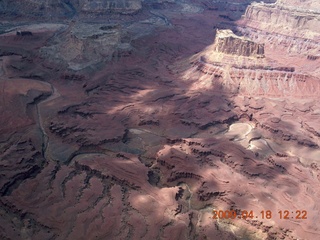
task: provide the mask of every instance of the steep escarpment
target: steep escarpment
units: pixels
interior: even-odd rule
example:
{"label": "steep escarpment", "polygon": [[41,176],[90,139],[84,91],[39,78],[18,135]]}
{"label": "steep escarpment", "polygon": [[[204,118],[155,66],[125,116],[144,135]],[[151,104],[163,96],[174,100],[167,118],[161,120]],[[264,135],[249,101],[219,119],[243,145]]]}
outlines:
{"label": "steep escarpment", "polygon": [[[254,3],[249,6],[248,7],[243,18],[243,22],[244,20],[248,26],[265,27],[271,27],[270,31],[271,30],[275,32],[288,34],[292,29],[301,36],[308,32],[306,38],[313,38],[319,36],[318,30],[319,22],[319,15],[320,13],[319,8],[313,6],[308,9],[308,2],[311,3],[315,1],[305,1],[297,3],[293,1],[287,0],[285,1],[279,1],[274,4],[258,3]],[[296,8],[296,4],[302,5],[305,7]],[[279,29],[281,26],[284,28]]]}
{"label": "steep escarpment", "polygon": [[[278,45],[293,53],[299,53],[307,55],[318,55],[320,50],[319,43],[320,35],[318,30],[320,25],[320,15],[319,4],[314,1],[298,1],[284,0],[282,1],[278,1],[274,4],[258,3],[254,3],[249,6],[241,20],[239,22],[240,26],[238,29],[245,35],[256,39],[261,43],[268,43],[274,46]],[[299,8],[295,7],[299,4]]]}
{"label": "steep escarpment", "polygon": [[[237,30],[235,18],[250,1],[231,0],[223,1],[188,1],[154,0],[143,3],[143,10],[130,11],[140,7],[128,1],[69,1],[76,13],[72,21],[59,20],[61,24],[21,22],[22,15],[15,20],[1,21],[0,48],[0,239],[53,239],[57,240],[90,239],[219,239],[223,240],[238,239],[264,240],[279,239],[320,239],[319,213],[320,203],[320,153],[319,58],[314,47],[293,52],[305,39],[298,34],[274,32],[242,25],[235,33],[220,27],[216,34],[211,30],[219,24]],[[53,1],[44,1],[44,13],[62,11],[47,3]],[[224,12],[213,8],[215,2],[221,2]],[[316,46],[319,40],[308,38],[307,43]],[[303,9],[317,6],[306,0]],[[17,31],[31,32],[25,35],[16,35]],[[34,8],[33,16],[40,9]],[[290,3],[304,3],[297,0]]]}
{"label": "steep escarpment", "polygon": [[243,94],[256,95],[279,96],[310,96],[308,97],[316,96],[318,91],[320,90],[319,85],[319,80],[310,76],[304,74],[288,72],[279,70],[258,69],[252,68],[254,69],[238,67],[227,70],[222,67],[208,63],[196,62],[193,69],[202,72],[205,76],[201,77],[201,81],[204,81],[211,85],[226,86],[224,91]]}
{"label": "steep escarpment", "polygon": [[263,57],[264,55],[264,45],[262,44],[258,44],[248,39],[242,38],[233,34],[231,30],[218,30],[216,34],[215,43],[214,42],[215,47],[215,51],[228,54],[232,54],[241,56],[245,56],[250,57],[248,56]]}
{"label": "steep escarpment", "polygon": [[[241,16],[245,11],[248,5],[249,5],[253,2],[250,0],[214,0],[210,1],[202,1],[202,2],[208,9],[213,10],[218,12],[222,18],[230,20],[235,20],[241,17]],[[277,0],[266,0],[263,2],[268,3],[273,3]]]}
{"label": "steep escarpment", "polygon": [[[231,30],[217,30],[214,43],[193,57],[192,61],[186,64],[190,64],[192,68],[187,68],[183,74],[184,78],[188,81],[196,82],[198,83],[193,85],[195,89],[201,89],[215,86],[216,90],[228,93],[239,94],[254,96],[260,95],[267,96],[284,96],[301,97],[303,96],[312,97],[317,95],[320,88],[320,81],[316,74],[310,74],[295,67],[292,61],[292,65],[285,63],[275,61],[273,54],[269,49],[265,53],[265,44],[257,42],[248,38],[235,35]],[[193,73],[198,72],[198,74]]]}

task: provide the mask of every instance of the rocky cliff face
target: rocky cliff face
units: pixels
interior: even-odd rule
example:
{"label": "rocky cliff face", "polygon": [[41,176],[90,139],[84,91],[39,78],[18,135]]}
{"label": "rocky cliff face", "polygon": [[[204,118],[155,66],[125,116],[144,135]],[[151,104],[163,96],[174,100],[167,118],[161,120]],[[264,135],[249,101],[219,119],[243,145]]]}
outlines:
{"label": "rocky cliff face", "polygon": [[215,51],[221,52],[223,53],[250,57],[248,56],[263,57],[264,55],[264,45],[262,44],[258,44],[245,38],[234,35],[231,30],[218,30],[216,35],[215,44],[214,42],[215,47]]}
{"label": "rocky cliff face", "polygon": [[[258,3],[254,3],[249,6],[248,7],[243,17],[239,22],[241,32],[247,36],[257,39],[257,41],[271,44],[274,46],[279,45],[286,48],[290,52],[309,54],[314,55],[318,54],[320,47],[318,41],[320,38],[319,27],[320,29],[320,12],[319,3],[310,0],[306,1],[282,0],[274,4]],[[296,7],[298,4],[299,8]]]}
{"label": "rocky cliff face", "polygon": [[[213,43],[213,28],[215,23],[226,22],[235,27],[235,23],[227,17],[241,12],[221,12],[210,9],[197,14],[204,0],[179,0],[175,3],[160,3],[172,1],[156,0],[137,14],[110,14],[108,9],[135,8],[133,4],[106,5],[101,1],[94,1],[97,5],[85,1],[69,0],[77,14],[73,21],[61,21],[59,25],[48,22],[41,24],[30,23],[23,17],[8,21],[0,21],[0,84],[0,239],[52,239],[57,240],[90,239],[222,239],[257,239],[320,239],[319,212],[314,210],[320,209],[320,112],[319,93],[320,59],[315,50],[319,40],[294,31],[285,33],[278,29],[266,28],[268,20],[248,20],[248,27],[242,25],[239,31],[247,37],[239,37],[228,31]],[[34,10],[31,16],[38,12],[37,1],[14,1],[0,0],[0,4],[8,3],[7,8],[14,6],[22,9]],[[42,2],[46,13],[64,13],[66,0],[55,6],[51,0]],[[16,30],[31,31],[34,35],[16,36]],[[278,212],[288,210],[290,219],[280,219]],[[214,217],[213,209],[224,212],[226,217]],[[248,0],[224,0],[236,6]],[[258,213],[272,211],[272,217],[267,219]],[[241,215],[241,210],[253,211],[252,217]],[[229,210],[234,210],[238,217],[230,219]],[[311,1],[289,1],[303,5]],[[273,9],[281,7],[268,5],[268,9]],[[296,211],[305,212],[297,218]]]}
{"label": "rocky cliff face", "polygon": [[286,4],[284,0],[282,2],[274,4],[266,4],[258,3],[252,4],[248,7],[244,16],[244,20],[247,20],[247,24],[250,26],[262,27],[266,27],[270,26],[273,31],[280,33],[284,33],[288,34],[290,31],[294,30],[302,35],[307,32],[310,33],[305,37],[313,38],[319,36],[318,29],[320,24],[319,19],[319,14],[320,12],[311,8],[312,10],[300,8]]}
{"label": "rocky cliff face", "polygon": [[293,72],[294,68],[270,68],[255,66],[242,66],[214,63],[208,63],[201,61],[193,62],[193,68],[189,71],[193,72],[197,71],[200,73],[197,77],[199,78],[199,85],[195,85],[196,89],[200,89],[204,87],[213,86],[220,91],[227,93],[240,94],[238,95],[261,96],[284,97],[292,96],[291,97],[312,97],[317,96],[320,89],[320,83],[318,79],[306,74]]}
{"label": "rocky cliff face", "polygon": [[[298,56],[291,62],[276,62],[274,54],[270,49],[265,53],[265,45],[261,43],[257,43],[256,38],[254,41],[246,37],[240,37],[236,35],[230,30],[217,30],[214,43],[203,51],[197,54],[191,62],[192,67],[185,72],[186,79],[197,82],[193,88],[199,90],[205,88],[212,87],[219,91],[236,94],[254,96],[271,96],[284,97],[288,96],[295,97],[303,97],[301,96],[312,97],[317,96],[320,89],[320,82],[317,72],[312,71],[308,73],[299,68],[293,67],[302,59]],[[305,57],[305,61],[317,61],[316,57],[309,56],[309,60]],[[250,34],[254,31],[246,29]],[[198,74],[191,74],[198,71]],[[276,37],[276,34],[271,37]]]}
{"label": "rocky cliff face", "polygon": [[[277,5],[285,7],[290,7],[292,10],[304,12],[319,12],[320,10],[320,3],[319,1],[309,0],[278,0],[277,3]],[[266,3],[267,3],[267,1],[263,1]]]}
{"label": "rocky cliff face", "polygon": [[[241,16],[245,11],[248,5],[252,4],[252,0],[215,0],[211,1],[204,1],[205,5],[209,7],[209,9],[219,11],[221,15],[234,20],[240,18]],[[273,3],[277,0],[266,0],[263,2],[268,3]]]}

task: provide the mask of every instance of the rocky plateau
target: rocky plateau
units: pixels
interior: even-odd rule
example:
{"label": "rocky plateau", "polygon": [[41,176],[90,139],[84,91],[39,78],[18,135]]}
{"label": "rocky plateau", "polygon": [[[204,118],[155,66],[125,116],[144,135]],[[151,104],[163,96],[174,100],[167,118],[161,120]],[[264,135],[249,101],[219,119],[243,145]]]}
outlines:
{"label": "rocky plateau", "polygon": [[[35,0],[13,1],[2,0],[0,6],[0,150],[0,239],[8,240],[123,239],[163,239],[174,240],[194,239],[307,240],[320,239],[319,215],[320,181],[320,4],[313,0],[281,0],[260,2],[233,0],[109,0],[95,1],[81,0],[39,1]],[[237,215],[234,219],[226,215],[215,218],[213,211],[234,211]]]}

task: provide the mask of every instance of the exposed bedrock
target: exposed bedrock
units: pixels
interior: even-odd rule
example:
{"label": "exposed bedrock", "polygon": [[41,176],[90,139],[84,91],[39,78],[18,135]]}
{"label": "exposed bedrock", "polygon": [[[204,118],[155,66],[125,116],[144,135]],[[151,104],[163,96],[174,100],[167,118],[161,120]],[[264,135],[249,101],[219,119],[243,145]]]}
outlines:
{"label": "exposed bedrock", "polygon": [[134,13],[140,10],[142,6],[141,0],[126,0],[122,1],[112,0],[102,0],[98,1],[80,0],[61,0],[57,1],[51,0],[39,1],[29,0],[25,0],[23,4],[18,1],[13,1],[5,0],[0,3],[0,12],[6,16],[11,17],[15,16],[34,17],[38,17],[54,19],[58,17],[62,17],[69,18],[79,13],[90,14],[113,13],[130,14]]}
{"label": "exposed bedrock", "polygon": [[[253,66],[249,67],[243,66],[244,67],[236,66],[227,68],[226,66],[220,66],[213,64],[199,61],[194,63],[193,62],[193,67],[190,71],[199,71],[200,75],[200,82],[204,83],[202,86],[207,86],[205,82],[211,86],[225,86],[225,91],[229,91],[236,93],[254,95],[281,96],[307,96],[311,97],[317,95],[320,88],[320,83],[318,79],[306,74],[291,72],[295,69],[289,67],[285,68],[271,68],[269,69],[265,66]],[[197,87],[202,87],[199,84]]]}
{"label": "exposed bedrock", "polygon": [[[265,52],[265,45],[249,39],[245,37],[240,37],[236,35],[230,30],[217,30],[216,38],[213,44],[194,56],[190,62],[185,64],[191,64],[191,67],[184,70],[183,76],[187,80],[193,81],[197,84],[192,85],[192,89],[205,89],[213,87],[215,90],[225,92],[236,94],[258,96],[273,96],[310,97],[317,96],[320,86],[316,65],[311,65],[309,72],[301,71],[303,64],[301,57],[297,57],[289,63],[284,61],[280,62],[275,61],[273,52],[269,49]],[[318,61],[315,57],[307,61]]]}
{"label": "exposed bedrock", "polygon": [[77,22],[77,23],[70,23],[68,30],[56,37],[54,44],[40,48],[40,52],[43,57],[50,58],[57,62],[62,62],[68,66],[68,68],[77,71],[104,61],[109,61],[114,57],[116,53],[127,51],[129,54],[132,49],[130,44],[121,43],[121,35],[122,33],[121,26],[116,24],[94,24]]}
{"label": "exposed bedrock", "polygon": [[[214,10],[219,11],[221,17],[226,19],[229,20],[235,20],[241,17],[241,16],[245,11],[247,7],[251,2],[252,4],[252,0],[205,0],[207,1],[202,1],[205,6],[210,10]],[[263,2],[268,3],[273,3],[277,0],[266,0]]]}
{"label": "exposed bedrock", "polygon": [[262,30],[254,28],[246,27],[238,27],[239,32],[245,36],[249,37],[260,43],[264,43],[267,44],[274,49],[285,49],[289,53],[296,54],[300,54],[309,60],[315,60],[319,59],[320,43],[316,40],[307,38],[307,35],[301,36],[302,37],[292,36],[295,34],[275,33],[267,29]]}
{"label": "exposed bedrock", "polygon": [[[316,52],[292,56],[285,51],[274,51],[267,40],[265,45],[256,38],[238,37],[227,31],[220,44],[213,44],[213,24],[221,20],[220,12],[205,10],[200,14],[195,11],[201,3],[197,0],[187,1],[155,0],[138,14],[123,15],[103,14],[104,8],[100,1],[86,1],[89,11],[101,11],[98,23],[94,12],[62,25],[23,25],[17,22],[18,30],[9,23],[8,31],[0,36],[0,130],[0,239],[50,239],[54,240],[93,239],[165,239],[169,240],[202,239],[256,239],[320,239],[319,213],[320,205],[320,130],[319,81],[317,73],[320,60]],[[243,210],[255,212],[253,218],[215,219],[212,210],[235,211],[239,214]],[[307,219],[294,219],[296,211],[307,211]],[[289,210],[290,219],[280,219],[279,211]],[[272,219],[263,218],[260,213],[267,210],[272,211]],[[31,31],[33,36],[17,36],[20,31]],[[250,1],[225,1],[237,6]],[[256,30],[256,35],[267,36],[266,30]],[[117,20],[101,23],[113,15]],[[81,22],[83,17],[93,16],[86,22]],[[272,33],[270,37],[286,36]],[[296,37],[288,36],[288,41]]]}
{"label": "exposed bedrock", "polygon": [[[312,8],[307,9],[302,7],[297,8],[293,1],[287,0],[285,1],[279,1],[274,4],[258,3],[254,3],[249,6],[246,10],[243,20],[247,21],[246,24],[254,26],[255,23],[257,27],[263,27],[272,26],[272,30],[276,32],[283,32],[290,33],[290,30],[295,30],[295,32],[300,32],[300,34],[308,32],[309,34],[313,33],[319,35],[318,31],[319,23],[320,25],[319,19],[320,9]],[[313,2],[315,1],[303,1],[302,6],[306,6],[308,2]],[[313,37],[315,36],[309,35],[307,37]],[[281,26],[284,28],[277,28]],[[298,31],[301,30],[302,32]]]}
{"label": "exposed bedrock", "polygon": [[[188,81],[197,83],[192,85],[192,89],[204,89],[213,88],[217,91],[236,94],[256,96],[301,97],[311,98],[317,95],[320,90],[319,74],[316,66],[317,57],[309,57],[307,61],[307,56],[297,56],[290,61],[281,59],[278,61],[278,57],[285,52],[273,50],[269,47],[265,48],[265,44],[260,44],[260,38],[252,40],[247,37],[241,37],[236,35],[230,30],[217,30],[214,43],[210,45],[202,51],[195,55],[187,64],[191,64],[191,67],[182,70],[184,78]],[[304,61],[316,62],[308,66],[308,71],[306,71]],[[251,30],[247,27],[248,34],[250,37]],[[296,42],[301,41],[291,37]],[[263,34],[267,34],[261,31]]]}
{"label": "exposed bedrock", "polygon": [[[282,0],[284,1],[279,1],[274,4],[258,3],[252,3],[246,10],[245,14],[239,22],[241,32],[246,35],[259,40],[260,43],[265,43],[267,42],[275,46],[279,44],[286,47],[291,52],[307,54],[318,54],[320,47],[318,42],[320,35],[318,30],[320,26],[320,12],[319,4],[312,0],[304,1]],[[299,8],[296,7],[298,3]]]}
{"label": "exposed bedrock", "polygon": [[230,30],[217,30],[215,41],[214,46],[215,44],[215,51],[230,54],[249,57],[250,56],[259,57],[263,57],[264,55],[264,46],[263,44],[259,44],[249,40],[243,37],[240,37],[236,35]]}
{"label": "exposed bedrock", "polygon": [[79,10],[83,12],[96,13],[101,13],[110,11],[122,13],[122,14],[127,13],[133,13],[141,9],[142,5],[141,4],[142,0],[126,0],[122,1],[112,0],[102,0],[96,1],[84,0],[80,0],[78,5],[74,4],[81,9]]}

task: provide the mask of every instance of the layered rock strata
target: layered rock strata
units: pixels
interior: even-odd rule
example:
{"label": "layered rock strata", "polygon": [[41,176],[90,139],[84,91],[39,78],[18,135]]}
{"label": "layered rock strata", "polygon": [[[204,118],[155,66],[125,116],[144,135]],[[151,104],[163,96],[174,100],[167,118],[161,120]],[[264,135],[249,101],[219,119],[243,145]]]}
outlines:
{"label": "layered rock strata", "polygon": [[[300,97],[305,96],[312,97],[317,95],[320,90],[320,82],[318,77],[298,70],[294,67],[275,62],[269,54],[265,55],[264,44],[260,44],[247,38],[234,35],[231,30],[217,30],[216,37],[214,43],[201,52],[196,55],[191,62],[191,69],[187,69],[184,73],[185,79],[189,81],[198,81],[194,86],[197,89],[206,88],[211,86],[220,91],[236,94],[250,95],[279,96],[287,96]],[[192,72],[199,72],[196,76]]]}
{"label": "layered rock strata", "polygon": [[[310,55],[316,55],[319,53],[320,49],[319,43],[320,35],[318,30],[320,26],[320,15],[319,4],[314,1],[300,1],[284,0],[282,1],[278,1],[274,4],[258,3],[254,3],[249,6],[241,20],[237,23],[241,26],[238,29],[245,35],[255,39],[260,43],[267,43],[272,45],[276,48],[280,46],[286,48],[288,52]],[[298,4],[300,8],[296,8]]]}
{"label": "layered rock strata", "polygon": [[[249,0],[213,0],[209,1],[204,1],[203,3],[207,8],[211,10],[215,10],[219,12],[221,17],[228,20],[236,20],[241,17],[241,16],[245,11],[247,7],[253,1]],[[273,3],[276,1],[274,0],[266,0],[263,2],[268,3]]]}
{"label": "layered rock strata", "polygon": [[216,34],[215,43],[214,42],[215,47],[214,50],[218,52],[222,52],[223,53],[236,55],[250,57],[248,56],[259,57],[264,57],[264,45],[262,44],[258,44],[248,39],[243,38],[236,35],[230,30],[217,30]]}
{"label": "layered rock strata", "polygon": [[141,2],[143,1],[139,0],[126,0],[122,1],[112,0],[103,0],[97,1],[83,0],[79,2],[80,11],[86,13],[94,13],[99,14],[97,13],[115,12],[123,14],[133,13],[136,12],[142,8]]}
{"label": "layered rock strata", "polygon": [[[320,90],[320,86],[319,79],[312,77],[312,76],[300,73],[296,73],[289,71],[285,71],[286,69],[277,70],[277,69],[254,68],[252,69],[238,66],[226,69],[225,67],[214,64],[198,61],[193,63],[193,68],[189,71],[197,71],[201,72],[200,76],[200,82],[207,87],[208,86],[215,86],[224,91],[240,94],[248,95],[281,96],[292,96],[299,97],[306,96],[311,97],[316,96]],[[196,87],[201,88],[200,86],[199,85]]]}
{"label": "layered rock strata", "polygon": [[[264,58],[257,58],[255,52],[249,56],[244,56],[235,51],[227,53],[215,50],[216,45],[212,44],[213,10],[197,14],[184,11],[177,15],[177,8],[152,10],[153,17],[142,20],[135,15],[122,17],[131,20],[121,25],[127,32],[124,38],[117,24],[83,23],[73,27],[55,26],[38,29],[25,26],[20,30],[32,31],[34,36],[16,36],[15,30],[8,26],[9,32],[0,36],[0,165],[1,169],[0,188],[0,239],[53,239],[57,240],[90,239],[220,239],[224,240],[235,239],[320,239],[319,215],[320,181],[320,111],[317,81],[318,58],[297,55],[293,58],[285,51],[275,51],[266,43],[264,49]],[[89,62],[96,57],[100,59],[99,50],[107,55],[106,48],[116,49],[118,45],[127,43],[135,49],[133,53],[101,64],[96,68],[70,68],[77,60],[81,63]],[[238,214],[234,220],[227,216],[214,219],[213,210],[225,212],[232,210]],[[289,219],[281,218],[279,211],[289,211]],[[262,217],[261,212],[268,210],[273,214]],[[55,55],[66,61],[51,61]],[[243,211],[253,212],[252,216],[244,216]],[[43,55],[52,45],[51,54]],[[156,26],[157,33],[149,30]],[[217,23],[222,18],[215,15]]]}

